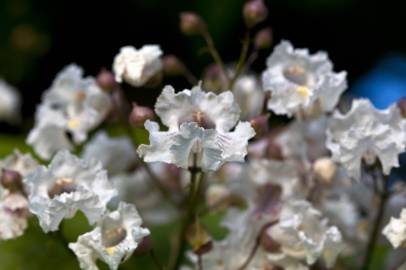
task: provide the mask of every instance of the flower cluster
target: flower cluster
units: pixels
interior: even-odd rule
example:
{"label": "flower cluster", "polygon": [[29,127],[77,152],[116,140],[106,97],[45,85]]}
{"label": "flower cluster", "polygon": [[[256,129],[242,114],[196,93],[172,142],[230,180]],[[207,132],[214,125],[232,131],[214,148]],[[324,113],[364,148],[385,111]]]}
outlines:
{"label": "flower cluster", "polygon": [[[367,99],[353,99],[350,110],[343,112],[338,111],[340,99],[347,87],[346,72],[334,72],[332,62],[323,51],[311,55],[307,49],[295,49],[288,40],[277,44],[266,61],[266,69],[258,73],[252,70],[252,63],[257,60],[258,52],[272,46],[272,36],[269,28],[259,29],[252,44],[247,34],[238,65],[225,64],[216,50],[204,19],[191,11],[181,14],[181,30],[187,35],[203,35],[215,61],[198,80],[181,60],[172,55],[163,55],[159,45],[145,45],[140,49],[124,46],[112,61],[112,72],[104,70],[95,78],[83,76],[83,70],[74,64],[67,66],[58,74],[37,108],[34,125],[26,140],[41,160],[17,151],[0,161],[0,240],[9,240],[23,235],[28,225],[28,219],[35,217],[44,233],[58,232],[59,238],[65,238],[61,228],[66,219],[75,219],[78,212],[83,214],[91,227],[87,232],[77,233],[77,241],[67,244],[82,270],[99,270],[99,259],[111,270],[117,270],[123,262],[132,264],[139,254],[150,254],[156,269],[245,270],[370,269],[372,254],[378,245],[389,244],[378,241],[382,233],[394,248],[404,253],[406,245],[406,185],[398,180],[392,169],[400,166],[399,157],[406,149],[406,122],[403,105],[393,105],[384,110],[377,110]],[[12,122],[18,118],[20,100],[15,89],[0,81],[0,119]],[[268,12],[263,0],[248,0],[242,9],[247,32],[252,32],[266,19]],[[127,91],[144,91],[144,87],[157,87],[159,92],[153,109],[143,100],[130,100]],[[170,85],[161,85],[172,76],[185,76],[189,89],[177,91]],[[170,260],[163,263],[155,250],[160,243]],[[387,256],[388,269],[405,269],[405,263],[395,263]]]}

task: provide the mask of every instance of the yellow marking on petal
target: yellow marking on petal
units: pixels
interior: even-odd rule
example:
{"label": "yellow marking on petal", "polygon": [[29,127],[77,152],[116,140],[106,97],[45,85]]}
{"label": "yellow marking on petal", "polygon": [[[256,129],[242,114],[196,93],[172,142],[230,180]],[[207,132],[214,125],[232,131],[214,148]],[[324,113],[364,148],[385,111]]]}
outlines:
{"label": "yellow marking on petal", "polygon": [[308,88],[304,86],[299,86],[296,90],[299,94],[300,95],[305,98],[309,96],[310,92]]}
{"label": "yellow marking on petal", "polygon": [[68,126],[70,129],[74,129],[78,128],[80,123],[79,120],[75,119],[70,119],[68,122]]}
{"label": "yellow marking on petal", "polygon": [[114,253],[115,249],[115,247],[109,247],[105,249],[108,254],[111,255]]}

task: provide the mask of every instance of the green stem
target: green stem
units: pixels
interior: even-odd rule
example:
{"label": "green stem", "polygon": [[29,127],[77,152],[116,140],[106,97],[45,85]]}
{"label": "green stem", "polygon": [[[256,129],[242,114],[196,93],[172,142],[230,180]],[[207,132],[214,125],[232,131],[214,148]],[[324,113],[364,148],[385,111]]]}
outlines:
{"label": "green stem", "polygon": [[383,192],[378,192],[379,198],[378,212],[376,216],[367,246],[366,251],[362,265],[360,269],[363,270],[368,270],[371,266],[373,254],[377,243],[378,237],[380,233],[380,229],[382,221],[384,214],[386,204],[390,196],[388,188],[387,177],[382,177],[383,181]]}
{"label": "green stem", "polygon": [[[190,169],[191,176],[191,180],[189,194],[187,200],[188,207],[186,212],[181,222],[180,228],[176,245],[174,248],[173,260],[170,264],[170,269],[175,270],[179,269],[183,259],[186,246],[186,235],[188,227],[192,222],[198,205],[199,199],[199,195],[203,186],[203,173],[197,168],[194,167]],[[200,174],[200,177],[197,176]]]}
{"label": "green stem", "polygon": [[247,59],[247,56],[250,43],[250,33],[249,29],[247,29],[245,34],[243,44],[240,55],[238,63],[236,69],[235,73],[229,84],[229,89],[231,90],[233,87],[236,81],[242,72]]}
{"label": "green stem", "polygon": [[214,60],[217,65],[219,66],[222,73],[228,84],[230,81],[224,63],[221,58],[215,46],[212,38],[210,34],[207,29],[205,29],[202,34],[207,44],[208,48],[208,49]]}

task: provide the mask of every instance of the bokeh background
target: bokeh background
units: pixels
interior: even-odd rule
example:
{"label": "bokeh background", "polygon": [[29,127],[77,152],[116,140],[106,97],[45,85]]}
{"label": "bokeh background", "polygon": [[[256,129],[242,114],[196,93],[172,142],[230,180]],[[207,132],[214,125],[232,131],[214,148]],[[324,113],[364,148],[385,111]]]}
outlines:
{"label": "bokeh background", "polygon": [[[164,52],[177,55],[184,61],[198,78],[212,59],[203,49],[204,41],[196,37],[186,37],[180,33],[178,26],[179,12],[189,10],[197,12],[205,19],[219,50],[226,62],[233,62],[238,58],[244,27],[241,11],[244,0],[129,0],[101,1],[69,0],[0,0],[0,76],[19,89],[23,98],[23,114],[26,120],[21,128],[0,123],[0,132],[11,136],[0,135],[0,156],[4,155],[16,146],[26,151],[23,136],[30,128],[36,104],[40,101],[41,93],[49,87],[56,73],[66,65],[73,62],[83,66],[88,75],[96,75],[102,67],[111,68],[113,57],[123,45],[141,46],[145,44],[160,44]],[[308,47],[311,51],[324,50],[328,52],[337,71],[348,70],[350,87],[349,93],[355,96],[363,96],[371,98],[377,107],[384,108],[406,94],[406,49],[405,20],[406,0],[265,0],[269,9],[269,17],[262,26],[272,26],[275,44],[282,39],[290,40],[297,47]],[[44,269],[45,264],[51,269],[77,269],[77,263],[55,238],[44,236],[34,224],[20,240],[0,244],[0,270],[27,269]],[[137,93],[144,104],[152,105],[160,90],[150,90]],[[76,220],[68,222],[68,228],[85,231],[87,225],[79,216]],[[272,49],[262,52],[253,69],[259,72],[264,68],[265,59]],[[188,87],[187,83],[182,80],[175,80],[176,87]],[[68,239],[75,240],[74,230],[65,230]],[[167,246],[161,244],[159,252],[164,253]],[[130,269],[128,264],[124,264],[122,269]]]}

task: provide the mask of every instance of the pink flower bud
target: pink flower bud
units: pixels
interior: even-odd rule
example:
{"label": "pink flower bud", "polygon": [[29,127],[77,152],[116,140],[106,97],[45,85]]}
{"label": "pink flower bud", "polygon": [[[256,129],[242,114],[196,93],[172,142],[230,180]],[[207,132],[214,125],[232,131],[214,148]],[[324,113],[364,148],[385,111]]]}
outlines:
{"label": "pink flower bud", "polygon": [[251,0],[246,3],[245,4],[243,8],[243,14],[245,22],[247,26],[247,27],[251,28],[261,22],[265,20],[268,14],[268,10],[263,1],[261,0]]}
{"label": "pink flower bud", "polygon": [[4,188],[9,190],[11,192],[16,192],[23,191],[23,186],[21,174],[16,171],[11,170],[3,169],[1,173],[0,183]]}
{"label": "pink flower bud", "polygon": [[163,68],[165,75],[172,76],[176,76],[181,75],[184,71],[185,68],[183,64],[176,56],[172,55],[167,55],[162,58]]}
{"label": "pink flower bud", "polygon": [[272,30],[272,29],[268,27],[261,30],[256,34],[254,40],[254,44],[257,49],[265,49],[269,48],[272,44],[273,39]]}
{"label": "pink flower bud", "polygon": [[113,73],[105,69],[102,69],[97,76],[96,79],[97,84],[104,90],[109,92],[113,90],[116,85],[116,82]]}
{"label": "pink flower bud", "polygon": [[260,137],[268,133],[269,129],[268,120],[270,115],[268,114],[264,115],[260,115],[255,117],[250,121],[251,125],[254,129],[257,137]]}
{"label": "pink flower bud", "polygon": [[154,112],[150,108],[143,106],[139,106],[135,103],[133,103],[133,108],[130,114],[129,119],[130,123],[135,127],[143,127],[146,120],[150,120],[154,118]]}
{"label": "pink flower bud", "polygon": [[204,30],[205,26],[205,24],[201,18],[200,16],[193,12],[182,12],[180,15],[180,28],[183,33],[187,35],[193,35],[202,34]]}
{"label": "pink flower bud", "polygon": [[406,97],[404,97],[400,99],[397,104],[400,110],[403,117],[406,118]]}

